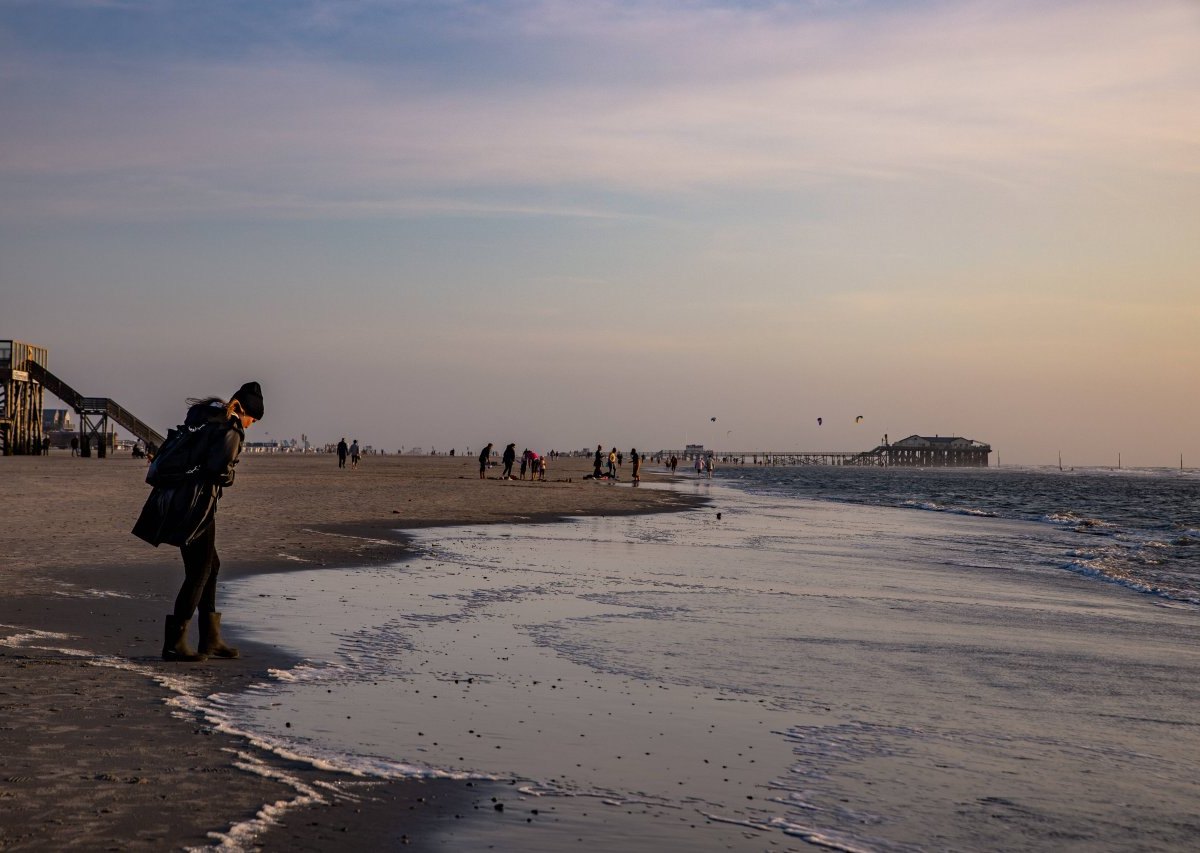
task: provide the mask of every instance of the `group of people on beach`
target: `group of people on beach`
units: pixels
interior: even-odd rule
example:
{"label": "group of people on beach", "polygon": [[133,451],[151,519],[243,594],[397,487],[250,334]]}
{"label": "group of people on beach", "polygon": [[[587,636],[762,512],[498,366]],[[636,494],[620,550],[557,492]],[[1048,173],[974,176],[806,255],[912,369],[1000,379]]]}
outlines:
{"label": "group of people on beach", "polygon": [[[519,477],[513,477],[513,469],[518,457],[514,443],[509,443],[501,455],[502,472],[499,479],[506,480],[517,479],[524,480],[528,477],[530,481],[546,481],[549,459],[553,454],[553,450],[548,454],[540,454],[526,447],[520,456]],[[487,469],[491,466],[494,444],[489,442],[479,454],[479,479],[486,479]]]}
{"label": "group of people on beach", "polygon": [[[598,444],[593,459],[593,470],[592,479],[615,481],[619,479],[618,470],[623,466],[625,455],[614,447],[605,455],[602,444]],[[640,486],[640,478],[641,468],[644,457],[634,447],[630,452],[629,459],[631,463],[631,481],[633,486]]]}

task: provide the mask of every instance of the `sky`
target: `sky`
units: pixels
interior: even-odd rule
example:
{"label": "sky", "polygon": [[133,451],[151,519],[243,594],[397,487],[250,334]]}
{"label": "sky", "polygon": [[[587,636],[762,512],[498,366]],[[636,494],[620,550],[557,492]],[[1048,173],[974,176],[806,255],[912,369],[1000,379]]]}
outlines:
{"label": "sky", "polygon": [[267,414],[250,439],[352,439],[383,448],[479,448],[487,441],[544,451],[601,445],[653,450],[697,442],[727,450],[856,451],[912,434],[960,435],[990,443],[1004,464],[1100,464],[1200,467],[1200,6],[1196,0],[727,1],[316,0],[0,0],[0,335],[48,347],[50,369],[86,395],[112,397],[162,431],[182,420],[186,396],[229,395],[246,380],[262,382]]}

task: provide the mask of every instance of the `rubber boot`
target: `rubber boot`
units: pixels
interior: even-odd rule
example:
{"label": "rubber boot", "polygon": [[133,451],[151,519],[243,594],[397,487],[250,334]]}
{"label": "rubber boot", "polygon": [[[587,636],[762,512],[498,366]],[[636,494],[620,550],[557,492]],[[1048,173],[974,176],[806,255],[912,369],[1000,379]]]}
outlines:
{"label": "rubber boot", "polygon": [[239,657],[238,649],[225,645],[222,641],[220,634],[221,613],[217,612],[211,613],[201,613],[199,627],[200,638],[199,653],[208,656],[231,659]]}
{"label": "rubber boot", "polygon": [[205,660],[206,656],[192,651],[188,646],[186,636],[190,620],[178,620],[174,615],[168,615],[166,619],[162,655],[163,661],[196,662]]}

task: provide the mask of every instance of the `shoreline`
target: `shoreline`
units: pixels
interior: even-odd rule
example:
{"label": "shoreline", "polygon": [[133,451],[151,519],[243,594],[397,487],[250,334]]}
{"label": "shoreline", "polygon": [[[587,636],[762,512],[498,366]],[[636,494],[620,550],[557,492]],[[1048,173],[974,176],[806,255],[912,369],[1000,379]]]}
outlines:
{"label": "shoreline", "polygon": [[[10,592],[0,602],[0,703],[6,722],[0,734],[9,774],[0,783],[0,846],[15,850],[56,849],[76,845],[162,850],[220,842],[225,832],[293,800],[302,803],[272,829],[267,844],[314,851],[336,844],[411,844],[418,850],[445,823],[490,804],[487,784],[445,780],[370,781],[279,757],[236,736],[221,734],[178,699],[245,690],[272,669],[295,663],[283,650],[238,640],[236,613],[225,614],[226,634],[244,650],[240,660],[184,665],[160,661],[161,624],[183,574],[176,548],[153,549],[127,533],[149,490],[142,482],[143,463],[127,459],[87,460],[53,456],[0,459],[8,500],[0,574]],[[237,484],[227,492],[217,517],[223,579],[315,568],[399,562],[408,556],[409,530],[439,526],[556,521],[570,517],[682,511],[704,505],[704,499],[665,489],[632,489],[581,481],[590,468],[589,459],[559,459],[548,482],[477,480],[474,459],[438,457],[367,457],[359,470],[337,470],[334,457],[265,457],[243,456]],[[408,811],[413,821],[398,829],[397,811]]]}

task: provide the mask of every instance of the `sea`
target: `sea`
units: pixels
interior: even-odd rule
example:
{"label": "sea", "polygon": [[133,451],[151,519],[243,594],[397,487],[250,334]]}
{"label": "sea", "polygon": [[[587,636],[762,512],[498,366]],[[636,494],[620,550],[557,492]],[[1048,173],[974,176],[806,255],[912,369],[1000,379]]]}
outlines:
{"label": "sea", "polygon": [[1108,468],[880,468],[819,466],[781,467],[737,465],[720,472],[724,479],[753,494],[829,501],[1036,522],[1080,534],[1064,557],[1062,568],[1168,598],[1200,604],[1200,471],[1169,468],[1112,469]]}
{"label": "sea", "polygon": [[[712,479],[657,480],[650,465],[642,488],[676,488],[708,498],[700,509],[653,515],[431,529],[414,532],[413,558],[389,566],[325,568],[243,578],[229,584],[223,603],[247,637],[289,650],[298,662],[243,692],[206,697],[202,709],[218,725],[289,757],[378,779],[441,779],[505,785],[493,808],[426,842],[425,850],[763,850],[1190,850],[1200,831],[1200,474],[1194,471],[1077,469],[886,469],[723,465]],[[249,839],[258,826],[231,829],[228,839]]]}

